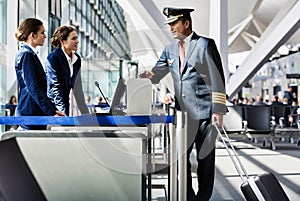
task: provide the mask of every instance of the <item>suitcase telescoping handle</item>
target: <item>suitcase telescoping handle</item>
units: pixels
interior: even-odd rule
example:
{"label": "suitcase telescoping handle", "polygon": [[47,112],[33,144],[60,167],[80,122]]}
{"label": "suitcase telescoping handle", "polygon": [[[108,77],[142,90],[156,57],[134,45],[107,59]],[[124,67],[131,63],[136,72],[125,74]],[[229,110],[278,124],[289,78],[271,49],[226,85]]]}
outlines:
{"label": "suitcase telescoping handle", "polygon": [[[222,141],[233,163],[243,183],[247,182],[250,186],[258,200],[261,201],[265,201],[265,199],[259,189],[255,181],[255,177],[249,177],[249,176],[246,171],[244,166],[240,160],[238,155],[234,147],[231,142],[231,141],[226,132],[223,126],[219,129],[219,128],[216,122],[212,122],[215,127],[218,133],[218,134]],[[223,133],[225,137],[223,137],[222,133],[223,131]],[[229,144],[230,148],[226,145]],[[221,129],[222,131],[222,132],[220,131]]]}
{"label": "suitcase telescoping handle", "polygon": [[[212,124],[214,125],[217,131],[219,136],[223,143],[234,165],[242,181],[245,182],[249,179],[249,177],[246,171],[244,166],[240,160],[238,155],[234,147],[231,142],[231,141],[226,132],[223,126],[221,126],[221,128],[218,127],[217,122],[213,122]],[[228,146],[229,143],[230,149]],[[222,132],[220,131],[221,129],[222,131]],[[223,131],[223,135],[222,134]],[[224,137],[222,136],[224,135]],[[225,142],[227,141],[227,143]],[[231,148],[231,152],[230,150]],[[246,176],[246,180],[245,178]],[[226,141],[225,140],[226,138]]]}

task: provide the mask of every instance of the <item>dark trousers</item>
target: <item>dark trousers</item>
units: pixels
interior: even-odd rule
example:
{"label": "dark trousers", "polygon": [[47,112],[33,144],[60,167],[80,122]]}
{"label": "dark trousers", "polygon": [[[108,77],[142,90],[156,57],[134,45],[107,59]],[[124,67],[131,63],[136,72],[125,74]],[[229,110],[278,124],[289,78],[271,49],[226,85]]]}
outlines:
{"label": "dark trousers", "polygon": [[[214,184],[215,168],[215,142],[217,134],[215,130],[210,128],[212,128],[210,120],[211,119],[199,120],[188,119],[187,124],[187,140],[188,144],[187,157],[187,201],[204,201],[209,200],[212,194]],[[197,171],[198,187],[198,191],[195,195],[192,185],[191,164],[189,158],[194,146],[195,145],[197,153],[197,165],[198,163]]]}

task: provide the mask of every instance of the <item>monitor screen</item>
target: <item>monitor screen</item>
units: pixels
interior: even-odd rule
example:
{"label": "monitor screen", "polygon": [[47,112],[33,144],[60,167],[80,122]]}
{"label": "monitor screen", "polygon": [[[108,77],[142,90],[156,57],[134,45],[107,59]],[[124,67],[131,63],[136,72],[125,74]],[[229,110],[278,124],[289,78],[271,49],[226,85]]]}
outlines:
{"label": "monitor screen", "polygon": [[110,109],[110,113],[113,114],[124,114],[124,112],[123,111],[126,105],[125,100],[126,100],[124,95],[125,95],[126,88],[125,79],[121,77],[120,77],[114,94]]}

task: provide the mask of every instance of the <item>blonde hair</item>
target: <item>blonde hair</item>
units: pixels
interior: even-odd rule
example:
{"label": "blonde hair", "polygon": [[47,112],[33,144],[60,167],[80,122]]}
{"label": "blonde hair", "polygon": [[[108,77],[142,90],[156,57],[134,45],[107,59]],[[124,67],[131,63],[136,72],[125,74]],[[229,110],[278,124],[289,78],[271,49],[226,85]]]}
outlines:
{"label": "blonde hair", "polygon": [[76,31],[76,28],[73,26],[68,25],[65,25],[58,27],[53,34],[50,40],[51,43],[53,47],[58,48],[62,47],[61,46],[61,41],[66,40],[67,40],[68,37],[71,32]]}
{"label": "blonde hair", "polygon": [[32,33],[36,34],[40,29],[43,24],[43,22],[38,19],[34,18],[25,18],[20,24],[16,32],[15,31],[15,36],[18,41],[26,41],[31,33]]}

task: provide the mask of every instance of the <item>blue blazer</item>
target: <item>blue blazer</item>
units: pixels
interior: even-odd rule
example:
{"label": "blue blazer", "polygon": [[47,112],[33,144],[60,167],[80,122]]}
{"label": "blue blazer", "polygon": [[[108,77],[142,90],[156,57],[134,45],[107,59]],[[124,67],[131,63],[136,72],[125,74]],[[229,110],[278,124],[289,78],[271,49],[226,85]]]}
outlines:
{"label": "blue blazer", "polygon": [[70,73],[70,68],[66,57],[62,49],[56,49],[48,55],[46,62],[47,89],[47,94],[48,96],[56,106],[59,110],[69,116],[69,98],[70,90],[73,89],[74,95],[79,109],[82,114],[89,113],[87,106],[86,106],[82,88],[81,77],[80,72],[81,64],[81,60],[79,55],[75,53],[78,58],[76,62],[73,65],[73,74],[71,78]]}
{"label": "blue blazer", "polygon": [[[15,68],[19,89],[19,98],[18,105],[16,109],[16,116],[51,116],[55,114],[57,110],[55,106],[47,96],[47,82],[45,73],[42,65],[38,57],[30,47],[26,44],[22,44],[19,50],[16,55],[15,62]],[[34,127],[38,129],[38,126],[31,127],[22,125],[22,127],[26,129],[34,129]],[[41,126],[45,129],[47,127]]]}
{"label": "blue blazer", "polygon": [[179,72],[179,64],[180,60],[179,53],[179,46],[178,41],[174,41],[165,47],[158,61],[152,71],[154,75],[152,79],[152,83],[157,83],[169,72],[171,72],[175,92],[176,106],[182,110],[186,110],[191,118],[196,119],[206,119],[211,118],[212,112],[226,114],[226,109],[225,80],[221,60],[217,48],[213,39],[198,36],[196,33],[193,33],[183,66],[182,73]]}

